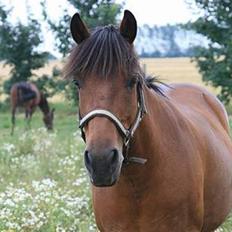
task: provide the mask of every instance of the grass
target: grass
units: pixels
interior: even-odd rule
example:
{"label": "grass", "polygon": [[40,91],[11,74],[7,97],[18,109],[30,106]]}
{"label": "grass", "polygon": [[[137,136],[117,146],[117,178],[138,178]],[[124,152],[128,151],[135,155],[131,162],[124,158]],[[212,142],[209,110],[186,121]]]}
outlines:
{"label": "grass", "polygon": [[[73,133],[76,131],[77,127],[77,115],[76,108],[71,105],[72,104],[64,103],[55,103],[50,106],[55,108],[55,113],[54,126],[56,129],[57,134],[59,135],[59,139],[61,140],[67,136],[67,133]],[[20,109],[16,114],[16,123],[15,132],[13,137],[9,137],[9,135],[11,127],[11,116],[10,111],[8,106],[2,106],[0,117],[0,131],[1,129],[0,138],[0,145],[2,142],[9,141],[7,140],[13,141],[17,140],[18,136],[23,132],[26,125],[24,115],[24,114]],[[37,108],[37,112],[33,115],[31,123],[31,127],[34,129],[38,129],[39,128],[44,127],[44,125],[42,119],[42,113]]]}
{"label": "grass", "polygon": [[[64,231],[74,231],[89,232],[97,230],[94,221],[91,205],[91,200],[89,182],[83,164],[83,154],[84,144],[80,138],[76,120],[77,114],[77,109],[66,102],[58,103],[56,102],[51,105],[56,108],[54,124],[55,130],[50,133],[43,129],[42,115],[38,110],[33,116],[31,124],[32,129],[29,131],[25,131],[24,113],[17,113],[16,118],[16,126],[14,135],[10,137],[11,117],[8,105],[0,104],[0,197],[0,231],[10,232],[17,231],[37,231],[41,232]],[[176,59],[142,59],[141,63],[146,65],[146,72],[158,76],[165,82],[189,82],[204,86],[199,74],[194,64],[187,58],[180,58]],[[232,230],[232,221],[231,216],[218,231],[228,232]],[[55,62],[38,71],[40,74],[49,72],[54,65],[62,65],[58,62]],[[2,73],[5,79],[10,68],[6,68]],[[215,89],[208,87],[206,88],[215,93]],[[232,106],[227,109],[232,113]]]}
{"label": "grass", "polygon": [[55,126],[55,131],[49,133],[44,129],[42,121],[42,116],[39,111],[34,114],[30,131],[25,131],[25,126],[24,115],[19,113],[17,115],[16,129],[14,136],[10,136],[10,115],[9,111],[2,111],[0,115],[0,218],[0,231],[40,231],[44,232],[59,231],[96,231],[91,205],[91,200],[89,186],[89,182],[83,164],[82,154],[84,148],[84,144],[81,140],[77,129],[76,116],[76,109],[70,105],[62,103],[52,104],[56,107]]}

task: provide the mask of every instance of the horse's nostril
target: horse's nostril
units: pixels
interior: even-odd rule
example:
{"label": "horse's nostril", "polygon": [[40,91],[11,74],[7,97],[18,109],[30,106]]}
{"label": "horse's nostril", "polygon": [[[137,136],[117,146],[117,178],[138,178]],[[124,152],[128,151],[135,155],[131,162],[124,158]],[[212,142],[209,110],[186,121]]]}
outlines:
{"label": "horse's nostril", "polygon": [[113,149],[110,153],[110,159],[112,164],[118,161],[119,155],[118,150],[117,149]]}
{"label": "horse's nostril", "polygon": [[85,162],[88,167],[91,163],[91,159],[92,160],[88,150],[86,150],[84,154]]}

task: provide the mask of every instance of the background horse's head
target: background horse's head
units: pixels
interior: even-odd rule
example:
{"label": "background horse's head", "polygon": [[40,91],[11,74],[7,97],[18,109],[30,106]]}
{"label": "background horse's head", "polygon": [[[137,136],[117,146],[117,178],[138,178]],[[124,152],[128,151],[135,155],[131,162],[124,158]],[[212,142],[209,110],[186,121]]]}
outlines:
{"label": "background horse's head", "polygon": [[[97,186],[110,186],[116,183],[119,177],[124,158],[123,153],[123,147],[125,140],[125,136],[120,128],[119,122],[125,128],[129,128],[134,122],[137,115],[137,87],[139,79],[138,77],[141,72],[138,61],[133,49],[133,42],[136,36],[137,28],[136,20],[131,12],[125,11],[124,16],[119,29],[111,25],[98,28],[94,31],[90,33],[78,14],[74,15],[71,21],[71,31],[73,38],[78,45],[71,54],[69,61],[66,66],[66,76],[70,76],[74,79],[79,89],[80,109],[80,119],[88,115],[82,126],[84,135],[86,142],[86,149],[84,154],[85,164],[90,176],[92,183]],[[119,123],[112,119],[115,115]],[[106,112],[102,115],[100,111]],[[111,117],[106,115],[111,113]]]}
{"label": "background horse's head", "polygon": [[53,129],[53,125],[54,113],[55,109],[53,107],[53,109],[48,112],[49,113],[44,114],[43,119],[45,125],[48,130],[52,130]]}

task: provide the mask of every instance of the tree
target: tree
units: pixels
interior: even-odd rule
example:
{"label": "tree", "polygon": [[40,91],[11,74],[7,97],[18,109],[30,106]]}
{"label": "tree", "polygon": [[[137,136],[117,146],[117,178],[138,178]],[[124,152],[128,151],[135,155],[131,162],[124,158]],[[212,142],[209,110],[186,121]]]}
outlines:
{"label": "tree", "polygon": [[[87,1],[79,0],[67,0],[67,2],[73,6],[80,13],[82,18],[87,25],[91,29],[100,26],[111,24],[117,24],[116,16],[120,13],[122,7],[120,4],[116,4],[113,0],[91,0]],[[52,21],[49,17],[46,11],[46,0],[44,0],[41,3],[43,10],[43,14],[50,28],[53,32],[55,36],[56,42],[56,46],[63,57],[67,55],[70,51],[73,45],[73,42],[70,31],[70,23],[72,15],[68,14],[68,10],[64,10],[63,16],[58,23]],[[60,90],[65,91],[65,94],[70,100],[71,98],[76,104],[78,100],[77,97],[77,91],[75,85],[68,85],[68,87],[64,81],[62,86],[60,83]]]}
{"label": "tree", "polygon": [[24,26],[21,22],[17,22],[14,26],[9,20],[10,10],[6,10],[3,6],[0,6],[0,59],[6,64],[10,65],[11,69],[10,75],[10,79],[4,82],[4,92],[9,93],[11,86],[15,83],[21,81],[26,81],[30,79],[33,75],[33,70],[43,67],[47,60],[48,54],[47,52],[42,52],[38,51],[38,46],[42,43],[41,34],[41,30],[40,25],[37,20],[33,19],[29,16],[28,19],[28,24]]}
{"label": "tree", "polygon": [[204,16],[198,18],[194,23],[190,23],[188,27],[205,36],[209,40],[209,44],[208,48],[198,47],[195,52],[194,61],[195,59],[205,82],[211,84],[215,87],[220,87],[220,91],[219,98],[227,103],[231,100],[232,92],[232,12],[232,0],[195,0],[196,6],[200,9]]}
{"label": "tree", "polygon": [[[120,12],[122,7],[120,4],[116,4],[113,0],[91,0],[87,1],[79,0],[67,0],[67,2],[73,6],[80,13],[82,18],[85,22],[89,28],[93,28],[97,26],[101,26],[109,24],[117,24],[116,17]],[[71,15],[68,14],[67,10],[64,10],[63,16],[58,23],[53,22],[48,16],[46,10],[46,0],[41,3],[42,4],[44,16],[48,23],[52,31],[54,32],[56,40],[56,45],[60,53],[64,56],[70,51],[72,45],[72,41],[71,36],[69,29],[70,19],[71,21]]]}

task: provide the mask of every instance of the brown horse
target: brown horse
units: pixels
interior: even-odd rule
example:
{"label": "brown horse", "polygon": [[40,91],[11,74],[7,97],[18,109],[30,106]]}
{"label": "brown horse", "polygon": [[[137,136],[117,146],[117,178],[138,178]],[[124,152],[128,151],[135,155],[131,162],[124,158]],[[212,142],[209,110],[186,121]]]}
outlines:
{"label": "brown horse", "polygon": [[13,85],[10,92],[11,103],[12,117],[12,128],[11,133],[13,136],[15,124],[15,116],[17,107],[23,107],[25,110],[25,118],[27,122],[27,127],[28,125],[29,127],[31,118],[36,109],[38,105],[43,114],[43,120],[45,125],[48,130],[52,130],[53,128],[54,107],[51,111],[50,109],[46,98],[44,94],[40,91],[38,89],[35,84],[31,83],[24,82],[20,82]]}
{"label": "brown horse", "polygon": [[90,33],[78,14],[74,15],[71,21],[71,29],[72,35],[77,44],[70,56],[65,69],[65,76],[74,78],[79,88],[80,109],[80,127],[86,143],[86,149],[84,155],[85,164],[89,174],[92,185],[93,206],[97,225],[101,232],[148,232],[152,231],[161,232],[209,232],[215,230],[226,218],[232,208],[232,144],[230,140],[227,114],[222,104],[211,94],[204,89],[190,84],[175,84],[168,87],[156,82],[152,82],[152,78],[145,77],[141,69],[133,48],[133,42],[136,36],[137,27],[135,18],[131,12],[125,11],[119,30],[113,26],[101,27]]}

